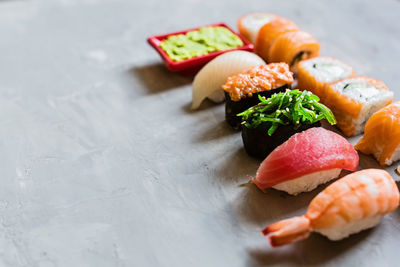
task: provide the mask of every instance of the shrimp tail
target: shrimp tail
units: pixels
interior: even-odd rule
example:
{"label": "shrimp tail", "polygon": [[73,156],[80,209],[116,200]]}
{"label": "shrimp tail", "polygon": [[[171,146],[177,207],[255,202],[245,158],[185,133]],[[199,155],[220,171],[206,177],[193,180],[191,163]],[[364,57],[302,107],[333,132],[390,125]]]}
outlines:
{"label": "shrimp tail", "polygon": [[311,228],[309,219],[304,216],[300,217],[295,217],[277,222],[273,224],[266,227],[262,232],[266,236],[268,236],[271,246],[274,247],[281,246],[287,244],[307,238],[312,230]]}

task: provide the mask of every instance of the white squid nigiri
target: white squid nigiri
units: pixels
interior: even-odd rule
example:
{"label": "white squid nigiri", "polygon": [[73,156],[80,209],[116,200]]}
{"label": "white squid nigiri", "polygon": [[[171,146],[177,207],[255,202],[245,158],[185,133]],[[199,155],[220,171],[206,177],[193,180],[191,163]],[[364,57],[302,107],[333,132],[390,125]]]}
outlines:
{"label": "white squid nigiri", "polygon": [[260,57],[253,53],[245,51],[231,51],[223,54],[215,58],[204,66],[197,74],[194,79],[192,90],[192,109],[197,109],[205,98],[207,98],[217,103],[222,102],[225,98],[224,92],[221,87],[226,81],[228,77],[235,75],[252,67],[266,64]]}

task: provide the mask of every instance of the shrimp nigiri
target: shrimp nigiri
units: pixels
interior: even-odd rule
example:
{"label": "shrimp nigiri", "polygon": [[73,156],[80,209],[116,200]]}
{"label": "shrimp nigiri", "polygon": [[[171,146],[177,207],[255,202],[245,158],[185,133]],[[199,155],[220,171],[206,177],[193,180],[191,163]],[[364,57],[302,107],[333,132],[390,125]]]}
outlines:
{"label": "shrimp nigiri", "polygon": [[268,236],[270,242],[273,247],[284,245],[307,238],[311,232],[317,232],[334,241],[342,239],[366,229],[371,228],[378,224],[383,216],[393,211],[398,207],[400,198],[399,190],[390,174],[384,170],[376,169],[366,169],[348,175],[330,185],[315,197],[310,204],[305,215],[300,217],[295,217],[277,222],[265,228],[262,233]]}

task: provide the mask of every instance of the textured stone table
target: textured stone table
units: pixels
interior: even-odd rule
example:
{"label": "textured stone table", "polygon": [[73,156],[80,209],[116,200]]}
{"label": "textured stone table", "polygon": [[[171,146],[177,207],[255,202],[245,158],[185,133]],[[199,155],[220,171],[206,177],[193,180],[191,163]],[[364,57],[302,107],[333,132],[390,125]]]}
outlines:
{"label": "textured stone table", "polygon": [[[158,56],[146,42],[147,36],[218,22],[225,22],[234,27],[239,16],[251,11],[270,11],[292,19],[304,29],[313,33],[322,45],[322,54],[339,58],[353,66],[359,73],[382,79],[399,100],[398,75],[400,31],[400,2],[392,0],[372,1],[203,1],[60,0],[0,1],[0,165],[1,175],[0,198],[0,266],[172,266],[176,267],[288,265],[394,266],[399,264],[400,209],[386,217],[378,227],[335,243],[315,234],[306,240],[283,248],[271,249],[259,230],[275,220],[303,213],[310,200],[323,188],[294,198],[272,190],[265,194],[248,184],[248,175],[254,175],[259,162],[247,156],[242,148],[240,135],[224,124],[224,106],[206,103],[200,111],[190,112],[192,77],[182,76],[166,71]],[[361,167],[378,166],[371,157],[361,156]]]}

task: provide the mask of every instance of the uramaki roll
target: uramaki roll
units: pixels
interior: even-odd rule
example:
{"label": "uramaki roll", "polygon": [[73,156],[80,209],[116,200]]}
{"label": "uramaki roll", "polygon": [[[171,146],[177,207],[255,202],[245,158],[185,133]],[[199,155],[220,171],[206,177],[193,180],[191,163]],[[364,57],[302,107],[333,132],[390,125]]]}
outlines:
{"label": "uramaki roll", "polygon": [[274,14],[268,13],[252,13],[243,16],[239,18],[238,23],[238,27],[240,34],[244,36],[247,40],[254,44],[255,44],[259,30],[263,25],[268,23],[276,19],[278,16]]}
{"label": "uramaki roll", "polygon": [[303,60],[319,56],[320,48],[320,44],[312,35],[307,32],[303,31],[289,31],[278,36],[273,43],[270,49],[269,54],[269,62],[284,62],[288,64],[290,68],[290,70],[296,73],[298,63]]}
{"label": "uramaki roll", "polygon": [[344,79],[330,84],[327,88],[325,98],[323,103],[331,109],[337,120],[337,125],[346,136],[352,136],[360,134],[364,131],[364,126],[366,122],[371,116],[374,113],[392,102],[393,98],[393,93],[387,88],[383,82],[375,79],[364,76],[356,76],[356,77]]}
{"label": "uramaki roll", "polygon": [[297,25],[292,21],[288,19],[280,17],[276,17],[276,18],[265,24],[261,27],[258,33],[256,42],[255,43],[255,53],[257,54],[267,62],[269,62],[269,53],[271,46],[277,37],[282,34],[291,31],[298,31],[299,29]]}
{"label": "uramaki roll", "polygon": [[330,83],[338,81],[342,79],[348,78],[354,76],[354,71],[351,67],[340,61],[336,59],[329,57],[318,57],[302,61],[298,65],[298,70],[297,77],[298,81],[297,88],[310,91],[319,97],[322,102],[325,97],[326,92],[326,88]]}

